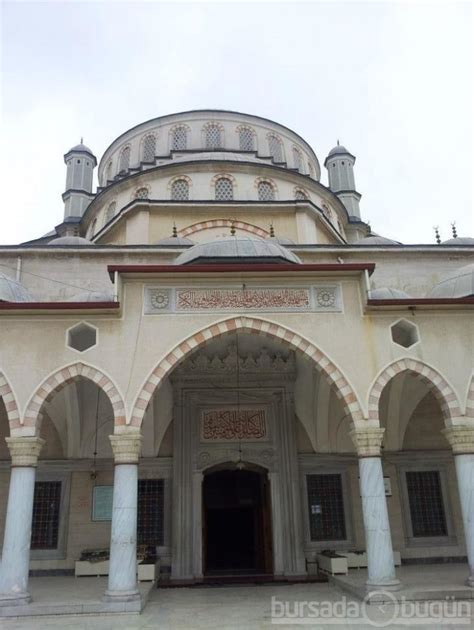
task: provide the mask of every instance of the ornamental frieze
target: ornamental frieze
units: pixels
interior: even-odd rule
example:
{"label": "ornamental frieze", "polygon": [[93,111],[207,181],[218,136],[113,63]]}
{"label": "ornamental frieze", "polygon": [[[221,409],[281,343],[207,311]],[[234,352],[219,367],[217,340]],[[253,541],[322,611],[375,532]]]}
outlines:
{"label": "ornamental frieze", "polygon": [[233,287],[165,287],[145,286],[144,303],[144,310],[145,314],[205,312],[213,313],[235,311],[255,312],[259,311],[282,312],[306,311],[335,312],[342,312],[342,300],[341,289],[339,285],[319,285],[292,287],[251,287],[238,285]]}

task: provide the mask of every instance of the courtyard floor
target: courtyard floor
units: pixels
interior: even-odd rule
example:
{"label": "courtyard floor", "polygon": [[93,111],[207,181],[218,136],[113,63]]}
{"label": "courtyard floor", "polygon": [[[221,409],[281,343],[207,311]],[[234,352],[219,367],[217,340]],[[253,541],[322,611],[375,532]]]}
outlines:
{"label": "courtyard floor", "polygon": [[[273,628],[296,628],[303,621],[302,627],[323,630],[340,627],[365,629],[381,627],[400,628],[472,628],[472,600],[458,603],[462,608],[455,609],[456,604],[433,606],[433,602],[416,602],[417,609],[403,610],[398,603],[364,606],[359,599],[343,592],[333,584],[297,584],[279,583],[266,585],[199,586],[178,588],[152,589],[142,614],[102,614],[8,618],[0,619],[1,630],[33,629],[104,630],[129,630],[155,628],[162,630],[199,630],[203,629],[258,630]],[[99,600],[106,586],[106,578],[50,578],[31,578],[31,592],[36,602],[69,602],[73,604],[92,596]],[[426,581],[432,585],[444,568],[440,567],[419,567],[420,582]],[[466,569],[466,565],[444,566],[450,579],[460,580]],[[295,612],[301,613],[303,618],[294,618]]]}

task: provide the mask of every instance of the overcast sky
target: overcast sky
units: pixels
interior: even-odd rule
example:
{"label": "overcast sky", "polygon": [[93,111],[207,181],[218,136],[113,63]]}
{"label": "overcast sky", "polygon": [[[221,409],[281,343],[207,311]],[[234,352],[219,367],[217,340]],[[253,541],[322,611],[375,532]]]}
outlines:
{"label": "overcast sky", "polygon": [[[439,224],[442,238],[450,238],[450,222],[456,221],[459,235],[474,235],[472,204],[472,13],[471,3],[293,2],[195,2],[70,2],[3,2],[1,6],[2,102],[2,200],[0,212],[0,244],[16,243],[39,237],[62,221],[65,174],[63,154],[83,136],[98,158],[114,138],[132,126],[155,116],[198,108],[230,109],[265,116],[294,129],[312,145],[321,163],[338,138],[357,158],[355,173],[363,217],[379,233],[406,242],[434,242],[433,226]],[[327,184],[325,168],[321,180]]]}

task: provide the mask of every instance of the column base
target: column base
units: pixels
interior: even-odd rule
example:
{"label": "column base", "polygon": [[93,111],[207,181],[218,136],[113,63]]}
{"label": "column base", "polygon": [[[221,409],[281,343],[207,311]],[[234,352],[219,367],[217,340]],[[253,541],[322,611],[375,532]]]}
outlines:
{"label": "column base", "polygon": [[105,602],[111,603],[112,602],[128,602],[137,601],[141,600],[141,596],[138,590],[134,589],[135,590],[123,591],[112,591],[106,590],[102,599]]}
{"label": "column base", "polygon": [[402,586],[400,580],[393,578],[395,579],[377,582],[373,582],[367,581],[366,584],[366,591],[369,593],[375,591],[396,591],[400,590]]}
{"label": "column base", "polygon": [[18,593],[18,594],[14,593],[0,594],[0,607],[19,606],[30,604],[32,600],[31,596],[28,592]]}

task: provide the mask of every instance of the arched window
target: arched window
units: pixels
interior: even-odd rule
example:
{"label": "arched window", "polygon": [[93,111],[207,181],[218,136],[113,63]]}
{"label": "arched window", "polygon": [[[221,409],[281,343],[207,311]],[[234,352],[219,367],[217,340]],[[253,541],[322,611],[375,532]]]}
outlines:
{"label": "arched window", "polygon": [[189,185],[186,179],[177,179],[172,183],[171,190],[171,200],[189,200]]}
{"label": "arched window", "polygon": [[142,144],[142,161],[147,162],[153,162],[155,157],[156,143],[156,139],[154,134],[149,134],[144,137]]}
{"label": "arched window", "polygon": [[255,149],[254,135],[253,130],[247,127],[244,127],[239,130],[239,146],[240,150],[245,151],[254,151]]}
{"label": "arched window", "polygon": [[114,201],[115,202],[111,202],[107,208],[106,213],[105,219],[105,223],[107,223],[115,216],[116,210],[116,202]]}
{"label": "arched window", "polygon": [[270,201],[275,199],[275,193],[274,188],[269,181],[262,181],[258,183],[258,199],[261,201]]}
{"label": "arched window", "polygon": [[149,192],[147,188],[145,187],[140,187],[135,193],[135,199],[147,199],[149,195]]}
{"label": "arched window", "polygon": [[215,188],[215,200],[233,200],[233,183],[229,178],[225,177],[221,177],[216,181]]}
{"label": "arched window", "polygon": [[282,147],[280,139],[274,135],[270,135],[268,138],[268,142],[269,152],[271,156],[275,162],[282,162],[283,160]]}
{"label": "arched window", "polygon": [[210,124],[206,126],[205,137],[205,142],[206,148],[211,149],[217,149],[222,148],[222,136],[220,127],[216,124]]}
{"label": "arched window", "polygon": [[299,170],[297,171],[302,171],[302,157],[300,152],[295,146],[293,149],[293,159],[294,167]]}
{"label": "arched window", "polygon": [[314,169],[311,163],[312,162],[308,162],[308,170],[310,177],[314,178]]}
{"label": "arched window", "polygon": [[105,180],[104,184],[106,185],[108,181],[112,180],[112,161],[109,161],[106,170]]}
{"label": "arched window", "polygon": [[95,218],[92,223],[89,232],[89,238],[91,238],[95,235],[97,224],[97,218]]}
{"label": "arched window", "polygon": [[120,155],[119,166],[119,173],[125,172],[128,171],[130,163],[130,156],[131,150],[129,146],[126,146],[122,151]]}
{"label": "arched window", "polygon": [[296,189],[295,194],[295,200],[308,200],[308,196],[306,192],[302,189]]}
{"label": "arched window", "polygon": [[186,127],[182,126],[178,126],[172,130],[171,145],[171,150],[186,150],[187,146],[187,131]]}

